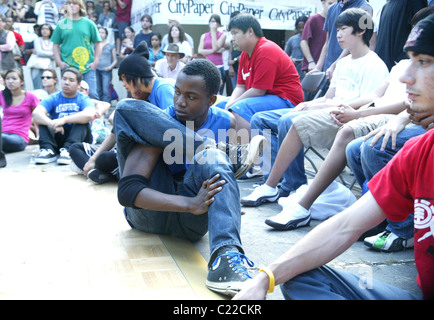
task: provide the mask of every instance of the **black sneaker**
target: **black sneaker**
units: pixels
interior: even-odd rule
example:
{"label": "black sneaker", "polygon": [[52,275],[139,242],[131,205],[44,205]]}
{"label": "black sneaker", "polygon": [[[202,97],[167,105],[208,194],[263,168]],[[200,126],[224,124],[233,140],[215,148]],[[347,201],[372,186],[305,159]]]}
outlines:
{"label": "black sneaker", "polygon": [[88,178],[97,184],[101,184],[117,180],[116,177],[109,173],[104,172],[96,168],[91,170],[90,170],[88,174]]}
{"label": "black sneaker", "polygon": [[230,160],[233,165],[233,170],[235,174],[236,179],[241,177],[255,164],[265,148],[266,148],[267,142],[266,137],[258,135],[251,139],[250,144],[240,145],[236,145],[225,143],[221,143],[217,144],[217,148],[221,150],[227,154]]}
{"label": "black sneaker", "polygon": [[[0,168],[6,167],[7,163],[6,158],[4,152],[0,150]],[[1,122],[1,118],[0,120]],[[0,138],[1,140],[1,136]]]}
{"label": "black sneaker", "polygon": [[35,163],[38,164],[47,164],[53,162],[57,160],[57,157],[53,150],[49,149],[47,149],[41,148],[36,158],[35,159]]}
{"label": "black sneaker", "polygon": [[239,292],[247,281],[252,278],[249,274],[249,272],[244,261],[246,262],[248,267],[253,267],[254,263],[243,254],[235,251],[227,251],[224,253],[217,256],[212,265],[207,276],[206,285],[210,290],[227,295],[233,296]]}
{"label": "black sneaker", "polygon": [[72,161],[68,150],[64,148],[61,148],[60,150],[60,154],[57,160],[58,165],[59,164],[62,164],[69,165]]}

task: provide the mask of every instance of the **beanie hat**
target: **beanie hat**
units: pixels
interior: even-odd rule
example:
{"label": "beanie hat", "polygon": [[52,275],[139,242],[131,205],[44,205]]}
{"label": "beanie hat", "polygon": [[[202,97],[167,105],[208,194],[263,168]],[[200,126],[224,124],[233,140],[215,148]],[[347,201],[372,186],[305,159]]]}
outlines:
{"label": "beanie hat", "polygon": [[429,55],[434,57],[434,14],[432,14],[420,21],[416,25],[412,30],[404,46],[404,52],[412,51],[416,52],[420,54],[424,54]]}
{"label": "beanie hat", "polygon": [[134,50],[130,55],[129,55],[120,63],[118,71],[118,75],[127,74],[131,76],[135,76],[141,78],[151,78],[155,76],[152,70],[150,63],[148,62],[149,54],[149,50],[146,41],[142,41]]}

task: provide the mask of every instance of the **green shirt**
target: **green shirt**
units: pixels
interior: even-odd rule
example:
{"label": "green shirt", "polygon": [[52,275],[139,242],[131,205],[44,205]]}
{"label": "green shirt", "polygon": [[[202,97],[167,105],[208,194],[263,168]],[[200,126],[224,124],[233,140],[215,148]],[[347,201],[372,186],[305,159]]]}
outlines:
{"label": "green shirt", "polygon": [[60,50],[61,60],[69,65],[69,66],[77,68],[81,73],[85,73],[91,70],[87,66],[94,61],[94,43],[102,41],[96,26],[92,21],[86,18],[81,18],[78,20],[73,20],[65,18],[59,21],[51,37],[51,41],[60,46]]}

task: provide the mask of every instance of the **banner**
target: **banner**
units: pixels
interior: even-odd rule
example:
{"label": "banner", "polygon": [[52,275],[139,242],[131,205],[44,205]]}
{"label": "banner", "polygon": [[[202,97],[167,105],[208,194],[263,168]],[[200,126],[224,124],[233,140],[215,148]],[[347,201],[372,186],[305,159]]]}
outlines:
{"label": "banner", "polygon": [[181,24],[207,25],[209,19],[212,14],[217,14],[221,16],[222,25],[229,23],[230,14],[235,11],[246,12],[250,13],[256,17],[260,23],[263,29],[290,30],[295,30],[295,20],[302,15],[309,16],[316,12],[316,6],[305,6],[305,7],[286,5],[274,5],[271,0],[268,4],[263,1],[257,3],[249,1],[205,0],[152,0],[144,2],[143,0],[133,0],[131,15],[131,22],[134,29],[139,31],[141,28],[140,19],[143,14],[148,14],[152,16],[154,25],[159,24],[167,24],[168,17],[176,15]]}

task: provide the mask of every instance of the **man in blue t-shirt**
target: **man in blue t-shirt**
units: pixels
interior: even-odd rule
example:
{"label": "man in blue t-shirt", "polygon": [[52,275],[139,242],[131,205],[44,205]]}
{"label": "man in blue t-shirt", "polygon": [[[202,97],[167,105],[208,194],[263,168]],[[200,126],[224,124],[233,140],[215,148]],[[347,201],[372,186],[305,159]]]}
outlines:
{"label": "man in blue t-shirt", "polygon": [[[82,79],[82,75],[76,68],[67,68],[62,71],[62,77],[61,82],[62,90],[49,96],[40,102],[33,112],[33,119],[39,126],[39,140],[40,150],[35,163],[44,164],[56,161],[60,164],[68,164],[72,161],[69,155],[69,148],[73,143],[80,142],[91,142],[92,138],[90,124],[95,115],[95,105],[88,96],[78,91],[80,83]],[[59,152],[59,157],[56,156]]]}
{"label": "man in blue t-shirt", "polygon": [[[262,136],[255,136],[247,146],[232,146],[226,143],[226,134],[235,128],[233,116],[224,110],[214,107],[220,86],[220,72],[213,63],[205,59],[196,59],[187,64],[177,77],[172,105],[164,111],[142,100],[126,99],[118,103],[114,118],[114,127],[118,151],[118,159],[121,176],[118,185],[118,198],[121,205],[125,207],[124,214],[131,227],[146,232],[185,238],[196,242],[208,232],[210,248],[209,270],[206,284],[209,289],[222,293],[232,295],[239,291],[250,276],[246,267],[254,265],[244,254],[240,238],[241,212],[238,186],[236,178],[245,173],[257,159],[264,146],[265,140]],[[223,142],[216,145],[216,140]]]}

